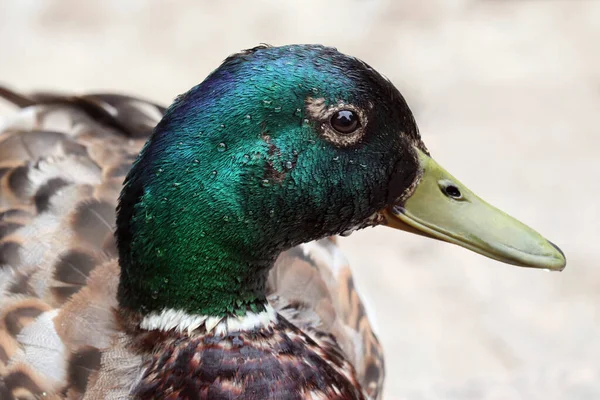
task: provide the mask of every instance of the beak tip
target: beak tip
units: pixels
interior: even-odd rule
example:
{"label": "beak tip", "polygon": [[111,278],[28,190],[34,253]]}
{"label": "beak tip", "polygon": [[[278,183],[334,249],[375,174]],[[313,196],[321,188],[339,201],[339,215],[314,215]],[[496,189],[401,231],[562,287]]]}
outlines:
{"label": "beak tip", "polygon": [[553,242],[549,241],[547,242],[556,250],[558,254],[556,258],[557,262],[558,260],[557,267],[552,269],[558,271],[563,271],[566,266],[566,257],[563,251],[556,245]]}
{"label": "beak tip", "polygon": [[566,257],[564,253],[557,245],[550,241],[548,241],[560,254],[562,257],[566,262]]}

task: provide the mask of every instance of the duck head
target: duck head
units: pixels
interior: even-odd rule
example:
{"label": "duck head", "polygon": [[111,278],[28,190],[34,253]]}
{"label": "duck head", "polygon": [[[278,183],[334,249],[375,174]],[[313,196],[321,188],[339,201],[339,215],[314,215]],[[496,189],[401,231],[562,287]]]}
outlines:
{"label": "duck head", "polygon": [[565,266],[565,257],[555,246],[533,230],[484,202],[436,163],[428,153],[406,101],[394,85],[366,63],[327,47],[312,45],[295,45],[279,47],[262,46],[231,56],[203,82],[176,99],[154,131],[127,178],[120,200],[117,222],[117,238],[122,271],[119,298],[123,306],[136,309],[155,310],[166,307],[187,309],[212,315],[234,312],[263,300],[266,274],[280,252],[300,243],[369,226],[384,225],[447,241],[500,261],[521,266],[559,270]]}

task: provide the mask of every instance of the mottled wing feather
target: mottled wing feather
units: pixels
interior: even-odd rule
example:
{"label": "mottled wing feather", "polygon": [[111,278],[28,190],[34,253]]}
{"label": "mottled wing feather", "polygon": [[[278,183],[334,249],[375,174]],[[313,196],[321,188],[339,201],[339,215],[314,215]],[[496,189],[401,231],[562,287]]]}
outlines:
{"label": "mottled wing feather", "polygon": [[69,96],[43,95],[24,96],[0,88],[0,95],[24,108],[0,130],[0,398],[39,398],[43,393],[54,394],[59,398],[80,398],[90,377],[99,366],[100,348],[107,348],[115,331],[113,309],[116,305],[115,292],[118,276],[113,235],[116,202],[124,177],[149,134],[164,112],[164,108],[142,100],[116,95]]}
{"label": "mottled wing feather", "polygon": [[369,397],[375,399],[381,397],[384,377],[384,366],[383,351],[371,325],[360,297],[355,289],[351,271],[347,261],[336,244],[334,237],[321,240],[301,245],[282,254],[271,272],[269,279],[270,300],[280,312],[292,322],[308,333],[319,331],[331,333],[335,338],[348,359],[355,367],[359,381]]}
{"label": "mottled wing feather", "polygon": [[[24,108],[0,130],[0,398],[36,398],[45,393],[60,398],[81,398],[89,382],[100,382],[99,387],[105,388],[107,372],[98,372],[102,350],[109,370],[123,368],[123,376],[132,382],[125,365],[134,364],[133,356],[108,348],[117,333],[117,325],[112,311],[116,304],[118,270],[113,232],[115,205],[124,178],[141,147],[165,111],[163,107],[132,97],[110,94],[75,96],[39,93],[25,96],[0,87],[0,96]],[[379,397],[383,375],[383,362],[381,350],[353,285],[350,270],[332,240],[325,240],[296,248],[282,255],[270,276],[271,300],[279,311],[309,335],[318,329],[333,335],[357,371],[359,380],[372,399]],[[99,394],[88,392],[85,398],[94,398]]]}

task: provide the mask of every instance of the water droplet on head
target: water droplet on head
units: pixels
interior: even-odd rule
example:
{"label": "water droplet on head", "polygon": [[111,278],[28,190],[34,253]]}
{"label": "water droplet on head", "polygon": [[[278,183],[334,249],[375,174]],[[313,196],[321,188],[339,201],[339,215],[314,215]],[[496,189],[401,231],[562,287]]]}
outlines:
{"label": "water droplet on head", "polygon": [[215,178],[217,175],[217,171],[215,170],[214,169],[211,173],[212,178]]}
{"label": "water droplet on head", "polygon": [[310,122],[309,119],[304,119],[303,121],[303,125],[309,125]]}
{"label": "water droplet on head", "polygon": [[276,113],[282,112],[281,111],[282,107],[278,106],[280,107],[275,107],[273,111]]}
{"label": "water droplet on head", "polygon": [[169,283],[169,278],[166,278],[166,276],[163,280],[163,281],[165,284]]}
{"label": "water droplet on head", "polygon": [[226,215],[224,216],[223,217],[223,221],[228,222],[230,221],[230,217]]}
{"label": "water droplet on head", "polygon": [[289,170],[293,168],[293,163],[291,161],[287,161],[285,164],[285,168]]}
{"label": "water droplet on head", "polygon": [[339,156],[335,156],[334,158],[333,156],[333,161],[339,161],[340,157]]}
{"label": "water droplet on head", "polygon": [[227,147],[225,143],[222,142],[217,145],[217,149],[219,152],[223,152],[227,150]]}
{"label": "water droplet on head", "polygon": [[272,208],[269,212],[270,217],[273,217],[275,212],[274,211]]}
{"label": "water droplet on head", "polygon": [[156,249],[156,254],[158,257],[162,257],[164,254],[163,250],[159,248]]}
{"label": "water droplet on head", "polygon": [[263,179],[261,183],[261,184],[263,187],[267,187],[271,185],[271,184],[270,180],[266,179]]}
{"label": "water droplet on head", "polygon": [[220,124],[219,126],[219,130],[221,130],[225,129],[225,124]]}
{"label": "water droplet on head", "polygon": [[249,114],[246,114],[245,118],[249,120],[253,119],[251,118],[253,117]]}
{"label": "water droplet on head", "polygon": [[192,161],[196,164],[199,164],[201,162],[197,159],[195,159]]}
{"label": "water droplet on head", "polygon": [[294,116],[301,116],[302,114],[302,109],[298,108],[296,108],[296,110],[294,112]]}
{"label": "water droplet on head", "polygon": [[263,105],[266,106],[270,106],[272,102],[271,100],[263,100]]}
{"label": "water droplet on head", "polygon": [[176,182],[175,182],[171,185],[175,188],[179,188],[181,184],[182,183]]}
{"label": "water droplet on head", "polygon": [[154,290],[151,295],[152,299],[155,299],[155,301],[158,297],[158,291]]}
{"label": "water droplet on head", "polygon": [[247,164],[250,160],[250,156],[247,154],[245,154],[242,158],[242,164]]}

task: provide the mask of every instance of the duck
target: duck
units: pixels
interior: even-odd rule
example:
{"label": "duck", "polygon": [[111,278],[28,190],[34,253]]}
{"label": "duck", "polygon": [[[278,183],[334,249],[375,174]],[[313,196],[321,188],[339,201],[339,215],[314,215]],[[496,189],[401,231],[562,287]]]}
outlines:
{"label": "duck", "polygon": [[0,135],[0,399],[380,399],[385,375],[383,352],[361,296],[356,290],[349,264],[337,244],[337,237],[368,227],[384,226],[448,242],[502,262],[524,267],[563,270],[567,260],[559,248],[534,230],[483,201],[436,162],[427,150],[406,100],[390,80],[359,59],[321,45],[260,46],[231,55],[203,81],[164,107],[140,98],[118,94],[19,93],[1,85],[0,96],[20,109],[5,120]]}

